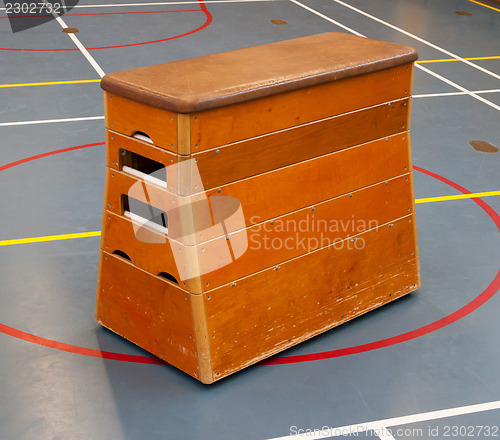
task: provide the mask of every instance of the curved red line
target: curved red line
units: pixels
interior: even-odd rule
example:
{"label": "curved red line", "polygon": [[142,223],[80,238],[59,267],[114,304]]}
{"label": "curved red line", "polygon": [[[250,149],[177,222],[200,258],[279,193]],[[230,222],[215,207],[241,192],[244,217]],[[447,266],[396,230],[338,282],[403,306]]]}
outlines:
{"label": "curved red line", "polygon": [[97,143],[87,144],[53,151],[44,153],[26,158],[16,161],[0,167],[0,172],[5,170],[22,164],[28,162],[52,155],[60,154],[65,152],[97,146],[106,144],[104,142],[99,142]]}
{"label": "curved red line", "polygon": [[[386,347],[411,340],[430,333],[445,327],[461,319],[476,310],[494,296],[500,288],[500,269],[488,287],[477,297],[463,307],[451,314],[439,320],[418,329],[389,338],[374,342],[346,348],[311,354],[283,357],[277,357],[262,361],[259,365],[277,365],[306,362],[338,357],[365,352]],[[435,178],[465,194],[471,194],[471,191],[448,179],[437,174],[414,165],[413,169]],[[494,222],[500,232],[500,215],[481,199],[476,198],[471,199],[484,210]]]}
{"label": "curved red line", "polygon": [[[96,50],[109,49],[130,47],[151,44],[168,41],[184,37],[198,32],[204,29],[210,25],[213,19],[212,15],[210,13],[206,7],[203,0],[198,0],[200,7],[200,11],[203,11],[205,13],[206,19],[205,23],[196,29],[189,32],[172,37],[151,41],[112,46],[108,46],[85,48],[88,50]],[[78,48],[54,49],[35,49],[13,48],[4,48],[0,47],[0,50],[11,51],[37,52],[72,51],[78,51]]]}
{"label": "curved red line", "polygon": [[[410,340],[430,333],[445,327],[461,319],[479,308],[495,295],[500,288],[500,270],[487,288],[477,297],[463,307],[451,314],[439,320],[418,329],[386,339],[374,342],[346,348],[311,354],[283,357],[277,357],[262,361],[257,365],[279,365],[314,361],[327,359],[360,353],[386,347]],[[116,353],[81,347],[56,341],[30,334],[0,323],[0,332],[28,342],[63,351],[93,357],[135,363],[163,365],[167,363],[155,357]],[[99,143],[89,144],[49,152],[23,159],[0,167],[0,171],[34,160],[45,157],[69,151],[101,145],[105,145],[103,141]],[[470,191],[452,181],[430,171],[414,166],[414,169],[435,178],[465,194],[470,194]],[[472,200],[480,206],[490,217],[500,231],[500,215],[481,199],[473,198]]]}

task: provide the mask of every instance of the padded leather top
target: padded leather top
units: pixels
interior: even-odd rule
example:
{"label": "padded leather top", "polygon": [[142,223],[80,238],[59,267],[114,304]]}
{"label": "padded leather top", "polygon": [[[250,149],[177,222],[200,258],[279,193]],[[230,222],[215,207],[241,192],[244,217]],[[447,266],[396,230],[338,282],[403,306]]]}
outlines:
{"label": "padded leather top", "polygon": [[101,87],[108,92],[156,107],[180,113],[191,113],[241,102],[257,98],[354,76],[412,62],[417,59],[417,52],[411,47],[359,37],[349,34],[332,32],[315,35],[189,59],[128,70],[106,75],[101,82]]}

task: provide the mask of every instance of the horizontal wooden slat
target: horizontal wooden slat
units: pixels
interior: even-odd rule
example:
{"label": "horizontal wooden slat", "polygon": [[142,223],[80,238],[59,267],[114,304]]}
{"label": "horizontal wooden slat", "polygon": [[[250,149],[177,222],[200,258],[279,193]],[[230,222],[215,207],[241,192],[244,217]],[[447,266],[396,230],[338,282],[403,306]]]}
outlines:
{"label": "horizontal wooden slat", "polygon": [[[188,252],[184,243],[180,242],[170,243],[165,235],[147,228],[142,228],[140,234],[135,233],[132,223],[129,219],[108,212],[103,228],[101,244],[102,249],[111,252],[118,250],[125,252],[137,266],[155,275],[166,271],[180,281],[178,269],[173,253],[192,256],[198,259],[201,273],[201,290],[192,292],[197,293],[209,290],[309,252],[320,247],[324,247],[406,215],[412,212],[411,188],[412,182],[411,173],[354,192],[318,204],[313,209],[306,208],[266,222],[257,224],[244,230],[229,234],[229,240],[223,235],[217,239],[208,241],[200,239],[195,252]],[[233,253],[240,251],[244,254],[225,260],[229,244]],[[181,289],[189,289],[189,284],[180,282]]]}
{"label": "horizontal wooden slat", "polygon": [[176,154],[148,143],[132,137],[126,136],[117,132],[106,129],[106,163],[108,167],[117,170],[121,169],[121,157],[120,148],[140,155],[161,163],[166,167],[177,163],[179,156]]}
{"label": "horizontal wooden slat", "polygon": [[310,253],[280,265],[279,270],[270,269],[248,277],[232,285],[225,286],[208,293],[205,303],[209,334],[214,335],[210,340],[211,354],[215,378],[219,379],[356,317],[419,288],[420,284],[418,262],[415,256],[415,237],[413,233],[414,214],[386,226],[364,233],[355,243],[350,238],[341,249],[324,249]]}
{"label": "horizontal wooden slat", "polygon": [[[349,113],[232,144],[194,155],[197,160],[197,166],[205,189],[208,189],[302,161],[401,132],[407,130],[408,108],[408,99],[404,99]],[[194,186],[191,191],[196,192]]]}
{"label": "horizontal wooden slat", "polygon": [[[279,216],[351,191],[406,173],[410,171],[407,134],[403,133],[353,147],[245,179],[191,196],[194,218],[204,218],[206,207],[203,202],[207,197],[218,196],[230,196],[240,201],[245,217],[246,227],[257,222],[251,219],[259,217],[260,221]],[[121,215],[121,196],[128,193],[132,185],[140,181],[135,177],[122,172],[107,169],[108,190],[105,195],[106,209]],[[178,197],[156,186],[143,181],[144,193],[135,195],[140,200],[146,202],[150,201],[156,207],[166,212],[175,209],[180,205],[190,205],[186,197],[180,204]]]}
{"label": "horizontal wooden slat", "polygon": [[268,97],[197,113],[191,115],[191,152],[196,152],[265,134],[382,103],[411,96],[411,76],[414,65],[408,64],[312,87],[301,89]]}
{"label": "horizontal wooden slat", "polygon": [[251,220],[259,217],[261,221],[282,215],[322,201],[405,173],[410,171],[407,135],[403,133],[346,149],[313,159],[226,185],[218,189],[206,191],[208,197],[219,195],[234,197],[241,202],[247,226],[256,222]]}
{"label": "horizontal wooden slat", "polygon": [[128,136],[132,136],[137,130],[145,133],[152,139],[154,144],[162,148],[173,152],[177,152],[177,114],[133,101],[123,97],[105,92],[104,94],[105,112],[105,127]]}

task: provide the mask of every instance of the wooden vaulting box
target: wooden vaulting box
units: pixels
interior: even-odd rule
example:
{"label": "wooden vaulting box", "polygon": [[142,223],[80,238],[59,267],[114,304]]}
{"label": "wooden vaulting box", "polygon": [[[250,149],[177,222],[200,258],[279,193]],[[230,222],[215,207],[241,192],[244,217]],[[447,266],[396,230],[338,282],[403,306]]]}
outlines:
{"label": "wooden vaulting box", "polygon": [[203,382],[210,383],[411,292],[420,287],[409,132],[413,64],[418,54],[409,47],[338,33],[328,33],[106,75],[100,83],[105,92],[107,169],[96,307],[96,320],[110,329]]}

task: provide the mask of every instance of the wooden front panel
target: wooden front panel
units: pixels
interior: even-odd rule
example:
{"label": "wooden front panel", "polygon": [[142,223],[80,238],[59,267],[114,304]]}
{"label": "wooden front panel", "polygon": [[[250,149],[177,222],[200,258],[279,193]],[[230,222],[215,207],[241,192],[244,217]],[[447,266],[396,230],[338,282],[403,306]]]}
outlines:
{"label": "wooden front panel", "polygon": [[[289,165],[356,145],[402,132],[408,130],[408,99],[396,101],[326,119],[259,137],[224,146],[194,155],[197,160],[197,165],[205,189],[208,189]],[[193,187],[191,192],[196,192]]]}
{"label": "wooden front panel", "polygon": [[105,210],[104,215],[105,219],[101,236],[101,249],[112,254],[117,251],[125,253],[134,265],[141,268],[154,275],[158,275],[163,272],[171,274],[185,291],[185,283],[181,282],[172,249],[167,237],[149,228],[145,227],[140,228],[136,233],[132,221],[122,216],[117,215]]}
{"label": "wooden front panel", "polygon": [[153,107],[124,98],[117,95],[104,92],[105,116],[105,124],[106,128],[123,134],[127,136],[131,136],[138,131],[145,133],[152,139],[154,144],[160,147],[173,152],[177,152],[177,115],[171,112]]}
{"label": "wooden front panel", "polygon": [[100,266],[97,291],[96,308],[96,319],[102,325],[193,376],[198,370],[198,358],[191,302],[188,294],[172,284],[139,269],[121,258],[101,251]]}
{"label": "wooden front panel", "polygon": [[419,288],[420,284],[418,261],[415,254],[416,238],[413,233],[414,214],[390,224],[363,234],[356,240],[347,239],[343,246],[322,249],[281,264],[279,270],[269,269],[238,281],[234,286],[228,285],[205,294],[205,304],[210,342],[214,378],[219,379],[391,301]]}
{"label": "wooden front panel", "polygon": [[384,70],[285,93],[190,115],[191,127],[191,152],[196,152],[265,134],[382,103],[411,96],[412,63]]}
{"label": "wooden front panel", "polygon": [[120,150],[124,150],[132,152],[148,158],[163,164],[166,167],[177,163],[179,156],[176,154],[135,138],[123,135],[117,132],[106,129],[106,163],[108,167],[117,170],[121,170],[122,166],[122,155]]}

